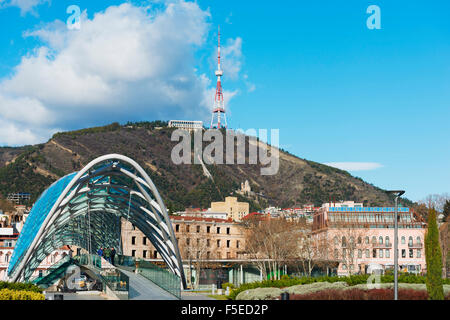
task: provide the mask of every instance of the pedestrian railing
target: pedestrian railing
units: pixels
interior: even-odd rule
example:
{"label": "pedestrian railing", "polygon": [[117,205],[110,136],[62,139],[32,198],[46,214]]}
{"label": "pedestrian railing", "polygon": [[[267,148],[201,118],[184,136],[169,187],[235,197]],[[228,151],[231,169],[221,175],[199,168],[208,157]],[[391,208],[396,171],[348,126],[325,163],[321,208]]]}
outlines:
{"label": "pedestrian railing", "polygon": [[163,289],[167,291],[175,296],[180,299],[181,297],[181,282],[180,277],[176,275],[168,270],[162,268],[150,262],[143,260],[136,260],[136,272],[154,283]]}
{"label": "pedestrian railing", "polygon": [[102,266],[101,261],[101,257],[97,255],[91,254],[82,254],[72,258],[79,264],[85,266],[90,265],[95,267],[99,269],[101,269]]}

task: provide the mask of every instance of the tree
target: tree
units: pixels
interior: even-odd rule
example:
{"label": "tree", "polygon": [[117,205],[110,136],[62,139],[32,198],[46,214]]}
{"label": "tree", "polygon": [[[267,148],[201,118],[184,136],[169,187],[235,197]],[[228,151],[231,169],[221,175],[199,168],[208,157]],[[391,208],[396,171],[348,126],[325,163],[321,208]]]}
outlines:
{"label": "tree", "polygon": [[443,208],[444,221],[446,221],[450,214],[450,199],[448,200],[446,200],[446,201]]}
{"label": "tree", "polygon": [[439,233],[436,218],[436,209],[430,208],[428,216],[428,227],[425,238],[425,249],[427,269],[426,284],[429,297],[430,300],[444,300],[444,296],[442,276],[442,259],[441,250],[439,242]]}
{"label": "tree", "polygon": [[284,265],[288,265],[298,257],[298,240],[302,230],[302,225],[297,222],[287,220],[283,218],[248,218],[243,224],[246,231],[245,235],[246,251],[250,259],[255,259],[258,266],[263,276],[276,280],[280,278],[280,270]]}
{"label": "tree", "polygon": [[[208,233],[199,225],[194,226],[201,229],[197,233],[197,230],[192,230],[195,232],[190,232],[187,228],[186,224],[184,229],[180,235],[181,236],[179,242],[183,240],[185,244],[180,244],[180,252],[183,258],[189,261],[189,266],[188,283],[190,283],[194,289],[199,287],[200,274],[204,266],[211,258],[210,253],[211,255],[212,241],[213,239],[210,233]],[[195,282],[196,283],[192,283],[192,268],[195,268],[196,273]]]}

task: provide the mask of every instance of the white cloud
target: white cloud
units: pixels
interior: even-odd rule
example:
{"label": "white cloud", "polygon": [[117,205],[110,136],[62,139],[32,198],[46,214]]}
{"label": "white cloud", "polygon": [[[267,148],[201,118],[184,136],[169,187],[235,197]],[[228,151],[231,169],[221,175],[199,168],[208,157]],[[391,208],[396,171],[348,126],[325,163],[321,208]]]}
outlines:
{"label": "white cloud", "polygon": [[[202,9],[194,2],[177,1],[167,3],[163,10],[154,11],[128,3],[109,7],[103,12],[97,12],[91,20],[87,18],[86,12],[81,16],[81,30],[68,30],[64,22],[58,20],[32,31],[25,32],[24,36],[38,37],[44,43],[30,54],[23,57],[12,76],[0,82],[0,122],[7,123],[12,133],[26,128],[20,139],[15,139],[9,134],[0,134],[0,144],[9,144],[42,142],[57,127],[62,129],[109,123],[113,121],[123,122],[129,120],[180,118],[208,120],[212,108],[213,86],[207,76],[196,73],[194,57],[195,51],[204,45],[209,26],[210,12]],[[242,58],[241,39],[231,40],[225,54],[234,59]],[[228,103],[237,92],[224,92]],[[230,69],[230,73],[238,73],[241,67],[238,62],[238,69]]]}
{"label": "white cloud", "polygon": [[242,60],[243,56],[242,51],[242,40],[239,36],[235,39],[227,39],[226,44],[221,47],[221,62],[224,70],[226,70],[226,76],[231,79],[234,80],[238,78],[242,67]]}
{"label": "white cloud", "polygon": [[340,169],[347,171],[365,171],[374,170],[383,167],[383,165],[378,163],[372,162],[331,162],[329,163],[323,163],[326,165]]}
{"label": "white cloud", "polygon": [[44,3],[47,3],[51,1],[49,0],[9,0],[4,3],[5,6],[14,6],[20,8],[22,17],[23,16],[27,13],[31,13],[35,15],[37,14],[34,10],[35,7]]}

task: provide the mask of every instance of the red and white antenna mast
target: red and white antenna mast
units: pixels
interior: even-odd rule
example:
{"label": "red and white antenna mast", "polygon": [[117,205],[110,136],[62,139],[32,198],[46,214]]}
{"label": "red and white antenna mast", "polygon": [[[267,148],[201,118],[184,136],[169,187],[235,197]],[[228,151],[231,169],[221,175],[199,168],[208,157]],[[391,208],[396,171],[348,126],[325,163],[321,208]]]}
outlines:
{"label": "red and white antenna mast", "polygon": [[[217,80],[216,91],[215,95],[213,112],[212,113],[211,124],[210,128],[215,128],[219,129],[222,127],[227,128],[227,123],[226,119],[224,102],[221,81],[221,77],[223,76],[223,72],[221,68],[220,43],[220,27],[219,25],[218,34],[218,67],[215,73]],[[222,125],[221,121],[222,113],[225,125]]]}

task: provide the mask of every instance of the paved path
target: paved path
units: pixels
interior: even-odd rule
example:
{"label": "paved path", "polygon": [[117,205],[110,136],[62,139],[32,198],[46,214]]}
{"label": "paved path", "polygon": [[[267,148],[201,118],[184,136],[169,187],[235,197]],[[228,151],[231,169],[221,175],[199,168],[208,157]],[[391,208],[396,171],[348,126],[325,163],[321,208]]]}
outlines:
{"label": "paved path", "polygon": [[194,292],[182,292],[181,295],[182,300],[217,300],[213,298],[207,296],[207,294],[203,294]]}
{"label": "paved path", "polygon": [[129,300],[178,300],[175,296],[162,289],[151,281],[147,279],[142,276],[126,270],[121,268],[118,268],[129,277]]}

